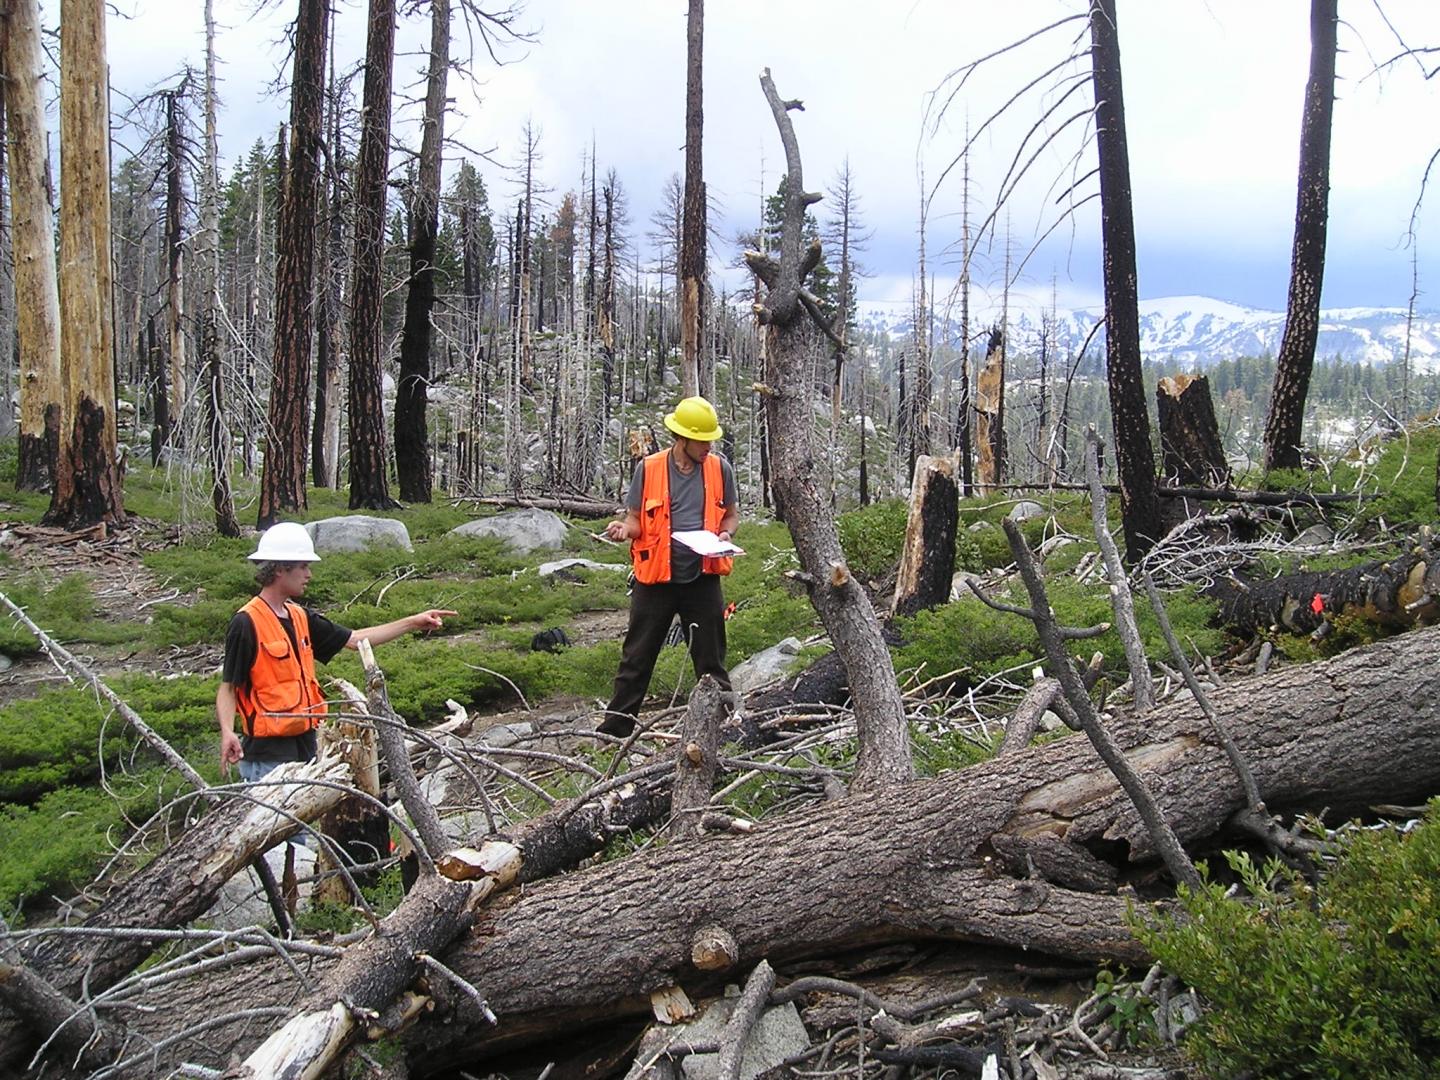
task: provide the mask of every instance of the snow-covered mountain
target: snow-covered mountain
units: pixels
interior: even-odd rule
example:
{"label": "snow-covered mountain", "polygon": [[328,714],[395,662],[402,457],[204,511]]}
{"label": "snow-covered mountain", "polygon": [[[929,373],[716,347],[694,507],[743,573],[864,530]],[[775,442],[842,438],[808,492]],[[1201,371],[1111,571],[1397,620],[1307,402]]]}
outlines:
{"label": "snow-covered mountain", "polygon": [[[1181,296],[1140,301],[1142,354],[1149,360],[1168,360],[1182,366],[1202,366],[1240,356],[1253,356],[1278,353],[1284,322],[1284,313],[1247,307],[1207,297]],[[1390,363],[1406,355],[1407,319],[1404,308],[1347,308],[1322,310],[1317,356],[1370,364]],[[1417,312],[1408,330],[1411,362],[1418,371],[1440,370],[1440,311]],[[1059,348],[1077,349],[1104,315],[1099,307],[1057,311]],[[1011,336],[1014,349],[1028,350],[1038,342],[1041,325],[1040,311],[1011,309]],[[910,325],[889,322],[877,314],[862,320],[868,326],[907,336]],[[1103,326],[1094,336],[1092,348],[1103,348]],[[975,319],[977,328],[986,324],[995,314]]]}

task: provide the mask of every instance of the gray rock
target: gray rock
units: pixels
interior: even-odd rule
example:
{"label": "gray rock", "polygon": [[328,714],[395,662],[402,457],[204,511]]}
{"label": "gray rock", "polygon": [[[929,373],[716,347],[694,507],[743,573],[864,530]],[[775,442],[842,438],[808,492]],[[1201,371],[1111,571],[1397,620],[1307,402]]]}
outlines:
{"label": "gray rock", "polygon": [[13,659],[6,654],[0,652],[0,672],[8,671],[13,667],[14,663]]}
{"label": "gray rock", "polygon": [[630,568],[629,564],[615,563],[604,563],[582,558],[569,558],[544,563],[537,567],[537,572],[540,577],[548,577],[560,571],[576,568],[595,571],[606,571],[627,572]]}
{"label": "gray rock", "polygon": [[[233,877],[221,887],[215,901],[201,920],[217,930],[232,930],[254,925],[267,925],[273,923],[273,914],[254,868],[248,866],[244,872]],[[299,882],[300,902],[303,907],[309,897],[317,853],[307,847],[282,843],[270,849],[263,855],[277,883],[282,879],[287,846],[294,851],[296,877]]]}
{"label": "gray rock", "polygon": [[1323,523],[1316,523],[1303,530],[1296,538],[1294,542],[1296,546],[1309,547],[1328,547],[1335,538],[1334,531],[1328,526]]}
{"label": "gray rock", "polygon": [[319,554],[358,552],[367,551],[386,545],[398,547],[406,551],[414,551],[406,526],[398,520],[364,515],[344,515],[311,522],[305,526]]}
{"label": "gray rock", "polygon": [[967,527],[967,531],[974,533],[987,531],[996,527],[989,521],[982,520],[974,523]]}
{"label": "gray rock", "polygon": [[791,670],[802,647],[798,639],[791,637],[750,657],[730,672],[732,687],[737,693],[746,693],[785,675]]}
{"label": "gray rock", "polygon": [[973,598],[974,594],[970,587],[971,581],[978,587],[983,587],[984,581],[982,576],[964,570],[953,573],[950,591],[950,601]]}
{"label": "gray rock", "polygon": [[1046,732],[1052,732],[1060,730],[1066,727],[1064,720],[1055,712],[1047,710],[1042,716],[1039,722],[1039,729]]}
{"label": "gray rock", "polygon": [[513,552],[523,554],[536,550],[558,550],[564,546],[569,527],[564,520],[551,511],[535,508],[524,508],[465,523],[451,530],[452,535],[472,537],[497,537]]}
{"label": "gray rock", "polygon": [[1022,522],[1044,516],[1046,512],[1045,508],[1039,503],[1026,500],[1016,504],[1007,515],[1007,519],[1016,522]]}
{"label": "gray rock", "polygon": [[[761,1073],[806,1050],[811,1042],[794,1003],[786,1004],[768,1009],[762,1013],[743,1051],[739,1073],[740,1080],[751,1080]],[[734,1007],[736,998],[715,1000],[695,1021],[675,1027],[683,1029],[682,1039],[693,1043],[717,1041]],[[689,1055],[682,1060],[681,1073],[685,1080],[717,1080],[719,1073],[719,1053]]]}

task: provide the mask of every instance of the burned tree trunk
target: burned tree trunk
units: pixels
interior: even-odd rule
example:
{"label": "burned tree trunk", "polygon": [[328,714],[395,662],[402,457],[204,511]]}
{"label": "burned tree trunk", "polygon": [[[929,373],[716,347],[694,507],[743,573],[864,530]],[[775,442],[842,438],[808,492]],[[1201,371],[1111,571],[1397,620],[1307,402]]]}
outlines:
{"label": "burned tree trunk", "polygon": [[[500,1022],[491,1028],[470,996],[431,980],[437,1007],[401,1038],[412,1076],[432,1075],[582,1026],[648,1014],[650,990],[675,983],[698,995],[718,983],[691,965],[691,940],[700,925],[730,931],[745,966],[767,956],[776,966],[853,946],[905,939],[944,939],[1029,950],[1030,954],[1140,963],[1145,957],[1127,928],[1134,897],[1114,890],[1136,866],[1150,874],[1155,851],[1129,800],[1087,741],[1071,738],[976,765],[965,771],[813,807],[767,824],[753,833],[679,842],[532,886],[493,907],[442,961],[484,997]],[[1420,800],[1440,789],[1440,669],[1433,664],[1440,628],[1411,633],[1326,661],[1227,686],[1214,695],[1213,706],[1228,718],[1270,810],[1285,814],[1329,807],[1335,817],[1362,811],[1372,803]],[[1112,734],[1150,783],[1174,832],[1186,843],[1213,837],[1246,805],[1244,791],[1202,710],[1187,700],[1113,724]],[[214,1062],[255,1043],[242,1012],[255,1001],[289,1000],[297,984],[284,963],[271,959],[207,976],[203,988],[155,988],[141,1000],[159,1013],[136,1013],[135,1027],[150,1034],[230,1014],[236,1018],[207,1039]],[[323,977],[336,961],[315,960],[311,977]],[[1396,712],[1397,693],[1413,706]]]}
{"label": "burned tree trunk", "polygon": [[1222,488],[1230,485],[1231,473],[1221,441],[1207,376],[1184,374],[1160,379],[1157,385],[1156,395],[1161,446],[1163,479],[1170,485],[1209,488]]}
{"label": "burned tree trunk", "polygon": [[351,346],[349,377],[349,509],[392,509],[399,505],[389,494],[387,445],[383,411],[381,358],[382,344],[383,264],[395,20],[395,0],[370,0],[364,84],[364,119],[357,163]]}
{"label": "burned tree trunk", "polygon": [[314,254],[314,236],[323,117],[323,71],[327,45],[328,5],[324,0],[300,0],[295,30],[295,58],[291,92],[290,148],[277,229],[275,337],[267,439],[256,524],[263,529],[307,504],[305,485],[308,397],[311,368],[312,293]]}
{"label": "burned tree trunk", "polygon": [[1321,294],[1327,236],[1331,136],[1335,91],[1338,14],[1338,0],[1311,0],[1311,55],[1302,123],[1296,219],[1286,317],[1264,433],[1264,468],[1299,468],[1301,461],[1300,448],[1305,407],[1318,337]]}
{"label": "burned tree trunk", "polygon": [[61,369],[59,300],[54,252],[53,205],[46,138],[40,17],[37,0],[14,0],[0,25],[0,60],[6,80],[4,105],[8,127],[7,145],[9,166],[19,365],[20,423],[16,487],[22,490],[42,491],[51,483],[60,429]]}
{"label": "burned tree trunk", "polygon": [[1162,534],[1148,413],[1146,407],[1141,360],[1135,233],[1115,0],[1091,0],[1090,13],[1092,72],[1103,247],[1107,379],[1127,560],[1134,561],[1142,557]]}
{"label": "burned tree trunk", "polygon": [[834,335],[804,281],[822,258],[818,241],[801,251],[805,208],[821,198],[805,191],[799,150],[788,112],[801,103],[781,101],[767,70],[760,78],[785,148],[787,171],[779,262],[757,252],[746,252],[746,261],[768,288],[760,319],[767,327],[766,419],[773,440],[772,483],[795,541],[811,599],[847,668],[855,703],[860,747],[854,785],[865,790],[910,779],[912,769],[905,710],[878,620],[869,599],[848,568],[839,541],[838,532],[817,473],[811,418],[807,352],[801,325],[806,314],[829,335]]}
{"label": "burned tree trunk", "polygon": [[935,458],[923,454],[917,460],[911,491],[908,517],[891,615],[912,615],[921,610],[939,605],[948,600],[954,571],[958,502],[959,494],[955,476],[956,460],[953,456]]}
{"label": "burned tree trunk", "polygon": [[704,0],[689,0],[687,20],[687,63],[685,168],[682,233],[678,258],[681,294],[679,298],[682,394],[687,397],[699,394],[713,398],[713,373],[708,382],[701,377],[703,336],[703,298],[706,245],[706,202],[702,152],[703,126],[703,42]]}
{"label": "burned tree trunk", "polygon": [[1244,630],[1282,629],[1294,633],[1326,633],[1335,616],[1347,616],[1390,627],[1429,623],[1440,618],[1440,541],[1428,537],[1397,559],[1372,562],[1341,570],[1297,573],[1249,583],[1232,577],[1220,579],[1203,591],[1220,602],[1220,619],[1228,626]]}
{"label": "burned tree trunk", "polygon": [[450,0],[431,0],[431,35],[423,127],[413,213],[414,228],[410,253],[410,277],[402,336],[394,422],[397,473],[401,500],[430,503],[433,483],[426,415],[431,371],[431,311],[435,302],[435,265],[438,231],[447,79],[449,66]]}
{"label": "burned tree trunk", "polygon": [[61,167],[63,200],[59,234],[62,388],[59,445],[50,505],[44,524],[74,528],[101,523],[124,524],[123,477],[117,457],[113,352],[113,279],[110,243],[109,103],[103,4],[98,0],[65,0],[61,6]]}

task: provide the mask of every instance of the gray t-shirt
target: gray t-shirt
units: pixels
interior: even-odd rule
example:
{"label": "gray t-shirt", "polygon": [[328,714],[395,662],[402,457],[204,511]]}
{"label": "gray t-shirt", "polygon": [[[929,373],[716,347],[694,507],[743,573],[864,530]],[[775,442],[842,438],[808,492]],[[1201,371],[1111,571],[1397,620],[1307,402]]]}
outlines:
{"label": "gray t-shirt", "polygon": [[[675,463],[672,451],[667,456],[671,510],[671,532],[704,529],[704,488],[702,467],[698,466],[687,475],[681,473]],[[701,574],[701,556],[672,539],[671,548],[671,582],[679,584],[694,580]],[[720,461],[724,491],[724,505],[728,508],[738,506],[738,495],[732,466],[725,457],[712,450],[712,454]],[[644,479],[644,460],[637,463],[630,485],[626,501],[627,509],[641,511]]]}

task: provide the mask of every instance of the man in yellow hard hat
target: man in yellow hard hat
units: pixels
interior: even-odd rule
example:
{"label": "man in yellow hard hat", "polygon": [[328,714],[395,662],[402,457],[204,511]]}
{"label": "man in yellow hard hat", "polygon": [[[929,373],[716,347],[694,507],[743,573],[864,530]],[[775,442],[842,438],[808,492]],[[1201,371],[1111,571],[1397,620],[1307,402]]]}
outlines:
{"label": "man in yellow hard hat", "polygon": [[[350,630],[295,602],[303,595],[311,576],[311,564],[320,561],[308,532],[302,524],[283,521],[266,530],[250,560],[257,564],[256,579],[261,591],[233,617],[226,635],[224,665],[215,703],[221,736],[220,757],[222,775],[228,776],[231,764],[238,764],[242,780],[253,782],[286,761],[310,761],[317,753],[317,730],[328,709],[314,670],[315,661],[327,662],[345,648],[356,649],[363,638],[377,646],[411,631],[438,629],[454,611],[433,609],[367,629]],[[237,714],[243,727],[239,736],[234,729]]]}
{"label": "man in yellow hard hat", "polygon": [[672,447],[648,456],[637,465],[627,494],[625,518],[608,523],[605,534],[612,540],[630,539],[634,587],[620,665],[600,732],[623,736],[630,735],[672,620],[679,614],[697,678],[711,674],[726,691],[731,688],[725,664],[726,641],[720,578],[731,571],[731,558],[702,556],[673,538],[675,532],[707,530],[729,543],[738,525],[738,497],[732,465],[711,447],[724,434],[713,406],[702,396],[681,400],[663,422],[675,437]]}

